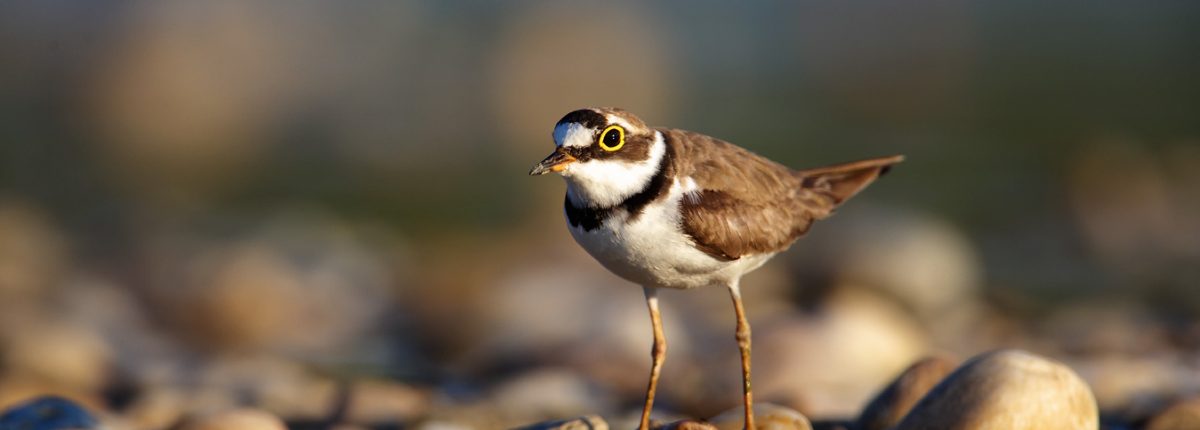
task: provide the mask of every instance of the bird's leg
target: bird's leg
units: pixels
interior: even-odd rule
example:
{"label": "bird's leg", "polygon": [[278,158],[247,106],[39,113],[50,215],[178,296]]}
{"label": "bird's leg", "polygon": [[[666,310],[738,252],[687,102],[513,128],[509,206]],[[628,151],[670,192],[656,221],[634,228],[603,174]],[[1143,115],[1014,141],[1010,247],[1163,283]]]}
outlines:
{"label": "bird's leg", "polygon": [[745,430],[755,430],[753,411],[753,405],[751,385],[751,330],[745,315],[740,292],[739,284],[737,279],[728,286],[732,299],[737,320],[736,338],[740,352],[743,383],[743,399],[745,411]]}
{"label": "bird's leg", "polygon": [[657,300],[657,290],[650,287],[644,287],[644,292],[649,310],[653,331],[653,342],[651,354],[652,362],[651,372],[646,394],[644,407],[639,426],[639,430],[649,430],[649,420],[655,396],[657,384],[662,366],[666,353],[667,346]]}

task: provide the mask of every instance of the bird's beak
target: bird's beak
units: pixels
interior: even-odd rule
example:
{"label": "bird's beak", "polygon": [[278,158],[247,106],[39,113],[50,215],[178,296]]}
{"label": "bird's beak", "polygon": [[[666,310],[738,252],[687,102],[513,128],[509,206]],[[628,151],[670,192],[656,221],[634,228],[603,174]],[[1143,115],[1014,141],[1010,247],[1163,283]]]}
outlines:
{"label": "bird's beak", "polygon": [[552,153],[532,168],[528,175],[542,175],[551,172],[560,172],[566,169],[568,165],[577,161],[577,159],[559,148]]}

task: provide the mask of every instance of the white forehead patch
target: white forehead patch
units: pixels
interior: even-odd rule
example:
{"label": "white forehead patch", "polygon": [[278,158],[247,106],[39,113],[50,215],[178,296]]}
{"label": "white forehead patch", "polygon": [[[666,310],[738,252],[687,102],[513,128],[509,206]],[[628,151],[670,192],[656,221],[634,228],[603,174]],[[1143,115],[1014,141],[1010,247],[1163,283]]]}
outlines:
{"label": "white forehead patch", "polygon": [[631,130],[633,127],[621,117],[613,114],[605,115],[606,119],[609,124],[616,124],[622,126],[626,130]]}
{"label": "white forehead patch", "polygon": [[577,123],[563,123],[556,126],[553,132],[553,136],[556,146],[563,147],[586,147],[592,144],[593,131]]}

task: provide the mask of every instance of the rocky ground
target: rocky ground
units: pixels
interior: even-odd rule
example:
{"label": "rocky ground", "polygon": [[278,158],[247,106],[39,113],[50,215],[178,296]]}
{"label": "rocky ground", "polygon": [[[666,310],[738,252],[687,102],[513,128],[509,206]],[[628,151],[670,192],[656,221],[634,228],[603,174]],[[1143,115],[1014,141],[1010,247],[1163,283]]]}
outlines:
{"label": "rocky ground", "polygon": [[[145,226],[150,233],[119,254],[91,258],[72,245],[69,235],[26,206],[0,206],[0,428],[216,429],[233,428],[445,429],[635,427],[649,366],[649,323],[639,291],[606,273],[564,237],[530,242],[526,233],[421,249],[393,236],[318,215],[287,215],[232,232],[198,226]],[[753,326],[756,411],[762,428],[862,429],[1049,428],[1161,429],[1194,428],[1200,391],[1200,327],[1189,318],[1167,317],[1135,302],[1077,299],[1041,304],[984,284],[979,262],[970,245],[953,229],[928,217],[889,213],[886,223],[871,218],[831,225],[744,281],[746,306]],[[739,428],[740,381],[731,310],[724,292],[714,289],[662,294],[669,350],[653,418],[665,428]]]}

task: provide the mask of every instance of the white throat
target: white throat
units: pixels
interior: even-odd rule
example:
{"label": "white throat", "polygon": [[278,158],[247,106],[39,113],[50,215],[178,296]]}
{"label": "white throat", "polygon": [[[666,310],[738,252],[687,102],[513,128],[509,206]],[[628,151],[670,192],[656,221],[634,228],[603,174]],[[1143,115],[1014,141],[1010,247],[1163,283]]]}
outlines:
{"label": "white throat", "polygon": [[658,171],[659,165],[666,153],[666,144],[661,132],[655,130],[655,137],[651,147],[648,159],[637,162],[629,162],[621,160],[592,160],[570,164],[562,173],[567,182],[567,195],[575,206],[603,208],[614,207],[629,197],[643,190]]}

